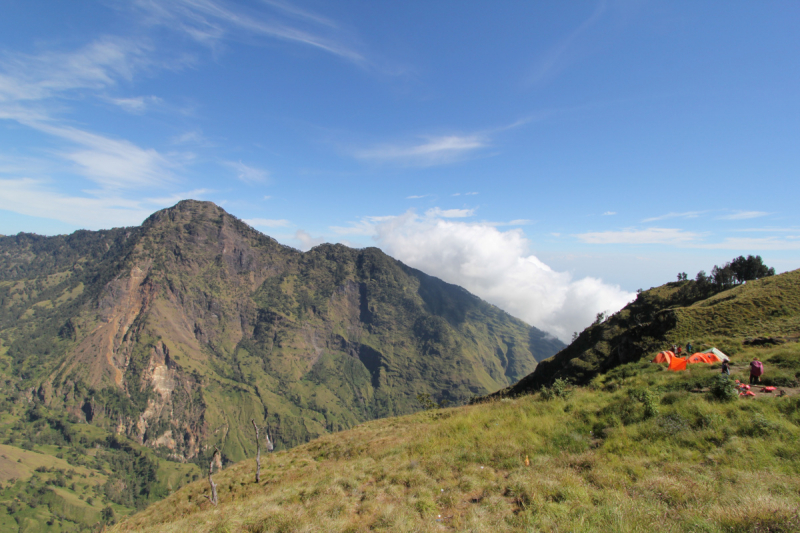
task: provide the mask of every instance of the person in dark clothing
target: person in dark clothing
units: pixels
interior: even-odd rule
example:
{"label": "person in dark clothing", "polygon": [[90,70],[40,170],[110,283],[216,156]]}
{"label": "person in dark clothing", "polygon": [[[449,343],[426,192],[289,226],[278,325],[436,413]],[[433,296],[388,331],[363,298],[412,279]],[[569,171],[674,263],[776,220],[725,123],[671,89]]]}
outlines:
{"label": "person in dark clothing", "polygon": [[691,355],[693,352],[693,347],[691,343],[692,342],[688,342],[686,346],[686,352]]}
{"label": "person in dark clothing", "polygon": [[730,370],[729,361],[727,360],[723,360],[722,364],[722,368],[721,372],[730,376]]}
{"label": "person in dark clothing", "polygon": [[763,365],[756,356],[750,364],[750,385],[755,384],[761,381],[761,376],[764,371]]}

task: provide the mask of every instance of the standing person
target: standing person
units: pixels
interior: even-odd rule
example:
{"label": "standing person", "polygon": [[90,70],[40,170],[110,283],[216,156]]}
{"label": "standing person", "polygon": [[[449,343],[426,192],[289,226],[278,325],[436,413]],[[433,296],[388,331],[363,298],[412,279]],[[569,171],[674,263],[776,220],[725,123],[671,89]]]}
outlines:
{"label": "standing person", "polygon": [[730,376],[730,372],[729,361],[727,360],[723,360],[722,364],[722,368],[721,372]]}
{"label": "standing person", "polygon": [[678,345],[676,355],[681,356],[682,352],[682,347]]}
{"label": "standing person", "polygon": [[750,385],[755,384],[759,382],[764,371],[763,364],[759,361],[758,357],[754,357],[750,364]]}
{"label": "standing person", "polygon": [[687,354],[692,354],[693,352],[693,347],[691,343],[691,341],[688,341],[686,345],[686,350]]}
{"label": "standing person", "polygon": [[672,347],[672,352],[677,355],[678,351],[677,349],[677,345],[673,344]]}

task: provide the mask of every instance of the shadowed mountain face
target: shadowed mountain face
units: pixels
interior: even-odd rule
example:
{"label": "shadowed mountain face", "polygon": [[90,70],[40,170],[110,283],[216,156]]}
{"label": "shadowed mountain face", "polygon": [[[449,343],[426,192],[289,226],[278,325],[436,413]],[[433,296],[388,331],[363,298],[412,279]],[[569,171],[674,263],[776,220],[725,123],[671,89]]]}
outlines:
{"label": "shadowed mountain face", "polygon": [[230,460],[243,459],[253,447],[251,418],[267,426],[279,447],[286,447],[375,418],[416,411],[419,392],[455,403],[505,387],[533,371],[537,362],[557,352],[564,345],[459,288],[406,266],[374,248],[356,250],[340,245],[323,245],[305,253],[281,245],[208,202],[184,201],[147,219],[141,227],[49,237],[22,234],[0,238],[0,370],[30,397],[169,453],[176,460],[189,460],[217,444]]}

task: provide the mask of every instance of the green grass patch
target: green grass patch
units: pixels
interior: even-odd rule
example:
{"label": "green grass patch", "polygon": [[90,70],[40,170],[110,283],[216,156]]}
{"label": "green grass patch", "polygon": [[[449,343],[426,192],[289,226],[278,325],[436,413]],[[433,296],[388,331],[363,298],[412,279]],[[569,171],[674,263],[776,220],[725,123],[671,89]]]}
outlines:
{"label": "green grass patch", "polygon": [[[220,488],[220,506],[214,507],[207,502],[208,483],[200,479],[121,523],[113,531],[172,532],[185,531],[487,531],[796,531],[800,504],[800,398],[792,388],[784,398],[770,395],[721,402],[706,390],[691,392],[698,382],[714,382],[720,370],[704,364],[688,372],[670,373],[658,365],[636,361],[595,379],[588,387],[566,387],[561,396],[544,393],[454,409],[433,409],[410,416],[375,421],[263,458],[262,484],[253,484],[254,461],[239,462],[214,477]],[[734,379],[745,372],[749,349],[734,357]],[[774,356],[795,348],[777,347],[760,352]]]}

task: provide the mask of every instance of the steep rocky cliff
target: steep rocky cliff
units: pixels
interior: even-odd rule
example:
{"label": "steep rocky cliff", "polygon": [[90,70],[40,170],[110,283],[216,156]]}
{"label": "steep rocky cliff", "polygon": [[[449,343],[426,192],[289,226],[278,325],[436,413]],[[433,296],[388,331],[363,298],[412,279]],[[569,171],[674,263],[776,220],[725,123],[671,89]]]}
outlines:
{"label": "steep rocky cliff", "polygon": [[511,385],[564,345],[459,288],[406,266],[374,248],[356,250],[340,245],[322,245],[304,253],[279,244],[209,202],[186,201],[148,217],[142,226],[45,238],[26,234],[0,238],[0,349],[6,376],[15,380],[19,389],[47,406],[65,409],[89,423],[111,428],[181,461],[194,459],[216,444],[230,460],[242,459],[253,448],[251,418],[268,427],[278,446],[289,446],[375,418],[418,410],[417,394],[428,393],[436,400],[455,403]]}

